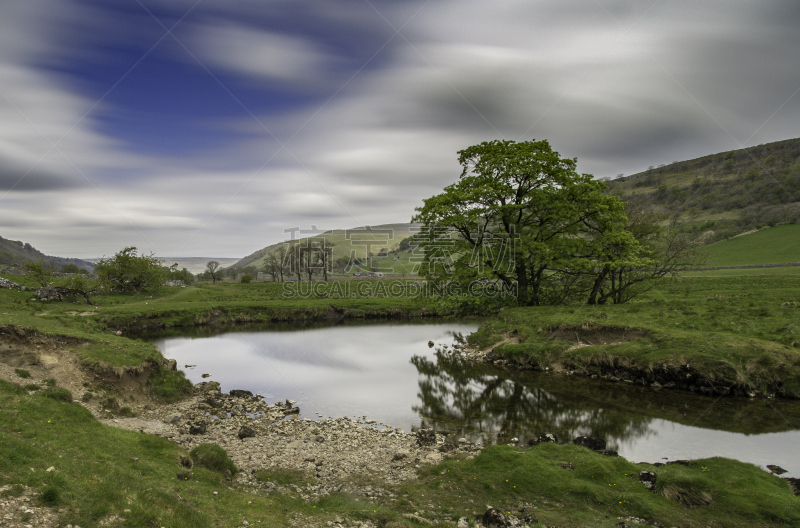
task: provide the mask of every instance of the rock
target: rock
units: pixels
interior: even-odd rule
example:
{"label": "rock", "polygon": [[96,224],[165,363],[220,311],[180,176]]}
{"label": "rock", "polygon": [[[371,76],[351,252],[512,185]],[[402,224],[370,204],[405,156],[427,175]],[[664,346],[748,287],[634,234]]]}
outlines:
{"label": "rock", "polygon": [[395,453],[392,458],[392,461],[399,461],[408,458],[409,454],[407,451],[402,451]]}
{"label": "rock", "polygon": [[434,342],[430,340],[429,340],[427,344],[429,348],[433,348],[434,346]]}
{"label": "rock", "polygon": [[207,378],[211,376],[211,374],[205,373],[200,376],[203,378]]}
{"label": "rock", "polygon": [[234,389],[229,392],[230,397],[243,398],[248,398],[252,400],[253,396],[252,392],[246,390],[242,390]]}
{"label": "rock", "polygon": [[611,450],[599,450],[596,452],[605,456],[618,457],[619,455],[617,451]]}
{"label": "rock", "polygon": [[174,425],[178,423],[179,423],[183,416],[179,413],[174,413],[169,415],[164,419],[165,424],[166,423],[172,424]]}
{"label": "rock", "polygon": [[245,438],[251,438],[256,436],[257,432],[254,428],[247,425],[243,425],[239,430],[237,435],[240,440],[242,440]]}
{"label": "rock", "polygon": [[293,400],[289,399],[286,399],[285,402],[287,407],[290,407],[297,404],[297,402]]}
{"label": "rock", "polygon": [[601,451],[606,449],[606,441],[602,439],[594,437],[578,436],[573,441],[573,443],[578,445],[583,446],[595,451]]}
{"label": "rock", "polygon": [[195,422],[191,424],[190,423],[189,432],[192,436],[193,435],[205,434],[207,430],[205,422]]}
{"label": "rock", "polygon": [[231,407],[231,411],[230,412],[232,417],[235,416],[245,416],[246,413],[244,407],[240,404],[236,404]]}
{"label": "rock", "polygon": [[243,522],[242,520],[242,526],[247,527],[250,525],[248,521],[244,520]]}
{"label": "rock", "polygon": [[794,495],[800,496],[800,478],[782,477],[785,480],[789,482],[790,488]]}
{"label": "rock", "polygon": [[656,473],[648,471],[641,471],[639,475],[639,481],[643,483],[646,489],[653,491],[657,478]]}
{"label": "rock", "polygon": [[482,515],[481,520],[482,524],[487,528],[505,528],[510,526],[502,512],[488,505],[486,512]]}
{"label": "rock", "polygon": [[777,475],[781,475],[787,473],[787,470],[779,466],[770,464],[766,466],[770,471],[773,474]]}
{"label": "rock", "polygon": [[118,330],[116,330],[111,333],[116,336],[122,336],[122,331]]}
{"label": "rock", "polygon": [[179,464],[184,467],[190,469],[193,467],[193,462],[191,458],[190,457],[185,455],[181,455],[179,459]]}
{"label": "rock", "polygon": [[558,443],[558,439],[556,435],[553,433],[547,433],[543,435],[542,435],[537,439],[537,443]]}
{"label": "rock", "polygon": [[416,433],[417,440],[417,444],[422,447],[436,445],[436,437],[435,433],[433,429],[419,429]]}
{"label": "rock", "polygon": [[317,442],[320,443],[324,442],[325,440],[324,436],[320,435],[316,435],[313,439]]}
{"label": "rock", "polygon": [[166,366],[168,370],[173,371],[177,371],[177,360],[173,359],[169,359],[167,362]]}
{"label": "rock", "polygon": [[468,520],[466,517],[462,517],[458,520],[457,524],[457,528],[469,528],[469,525]]}
{"label": "rock", "polygon": [[572,471],[574,470],[574,466],[569,462],[562,462],[557,465],[560,467],[566,470]]}

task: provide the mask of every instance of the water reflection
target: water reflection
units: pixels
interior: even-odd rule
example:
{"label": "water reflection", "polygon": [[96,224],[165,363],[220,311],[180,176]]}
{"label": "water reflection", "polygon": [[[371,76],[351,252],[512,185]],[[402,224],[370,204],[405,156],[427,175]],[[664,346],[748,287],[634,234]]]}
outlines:
{"label": "water reflection", "polygon": [[594,436],[606,439],[609,447],[630,460],[656,462],[663,459],[696,458],[723,456],[760,465],[777,464],[789,470],[792,477],[800,473],[800,466],[796,457],[796,446],[800,440],[800,402],[783,400],[750,400],[739,398],[710,398],[689,393],[666,391],[658,392],[646,387],[526,371],[522,372],[472,364],[447,350],[438,350],[433,357],[415,356],[410,360],[419,373],[417,402],[413,410],[420,415],[421,425],[486,444],[505,443],[516,437],[521,444],[551,431],[567,442],[579,435]]}
{"label": "water reflection", "polygon": [[628,416],[615,412],[610,412],[602,406],[587,405],[585,401],[559,398],[547,390],[513,377],[510,373],[474,365],[447,351],[437,351],[435,361],[421,356],[414,356],[411,360],[420,374],[418,397],[421,403],[413,408],[421,417],[423,427],[428,426],[486,444],[502,443],[516,437],[524,443],[548,432],[555,433],[559,438],[571,439],[578,435],[598,436],[606,439],[612,449],[618,441],[646,437],[653,432],[649,428],[650,416]]}

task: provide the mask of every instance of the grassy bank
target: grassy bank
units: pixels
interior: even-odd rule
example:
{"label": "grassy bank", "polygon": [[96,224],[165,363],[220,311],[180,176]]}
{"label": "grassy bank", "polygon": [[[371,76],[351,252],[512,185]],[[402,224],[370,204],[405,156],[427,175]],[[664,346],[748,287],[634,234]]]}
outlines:
{"label": "grassy bank", "polygon": [[718,394],[730,389],[740,394],[758,392],[800,398],[800,325],[800,273],[738,275],[733,276],[699,276],[665,282],[645,297],[624,305],[524,308],[506,309],[469,338],[472,345],[482,348],[493,347],[496,357],[532,367],[647,383],[671,383],[678,387]]}
{"label": "grassy bank", "polygon": [[[474,521],[490,504],[504,513],[524,520],[531,526],[617,526],[621,520],[633,517],[670,526],[790,526],[800,522],[800,499],[792,495],[787,482],[748,464],[717,458],[656,467],[604,456],[574,445],[543,444],[525,449],[500,446],[487,448],[474,459],[450,459],[437,466],[422,469],[420,478],[389,489],[395,495],[372,499],[340,493],[305,501],[287,486],[271,493],[235,484],[225,479],[224,465],[201,467],[198,459],[189,473],[178,462],[185,452],[167,440],[150,435],[102,426],[81,406],[38,395],[8,383],[0,383],[0,484],[28,485],[39,493],[33,505],[59,510],[59,523],[91,527],[106,523],[121,526],[193,527],[249,525],[288,526],[294,521],[304,526],[324,526],[339,516],[384,527],[428,526],[433,520],[452,527],[461,516]],[[313,485],[312,475],[270,471],[259,476],[279,484]],[[658,473],[656,492],[649,491],[637,480],[640,470]]]}

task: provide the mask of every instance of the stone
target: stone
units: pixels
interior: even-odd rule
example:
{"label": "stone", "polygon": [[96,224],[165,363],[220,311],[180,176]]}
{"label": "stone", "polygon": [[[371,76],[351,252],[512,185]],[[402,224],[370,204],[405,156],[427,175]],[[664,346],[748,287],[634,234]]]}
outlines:
{"label": "stone", "polygon": [[420,446],[431,446],[436,444],[436,437],[435,433],[433,429],[420,429],[416,431],[417,443]]}
{"label": "stone", "polygon": [[315,437],[314,435],[314,441],[321,443],[325,441],[325,440],[324,436],[320,435],[316,435]]}
{"label": "stone", "polygon": [[644,484],[645,488],[652,491],[654,489],[657,478],[657,474],[653,472],[647,471],[641,471],[639,475],[639,481]]}
{"label": "stone", "polygon": [[177,360],[173,359],[169,359],[167,362],[166,366],[168,370],[173,371],[177,371]]}
{"label": "stone", "polygon": [[510,526],[504,515],[498,510],[491,506],[487,506],[487,509],[481,518],[482,524],[487,528],[505,528]]}
{"label": "stone", "polygon": [[241,441],[245,438],[251,438],[256,436],[257,432],[254,428],[247,425],[243,425],[239,430],[237,434],[238,437]]}
{"label": "stone", "polygon": [[770,472],[776,475],[781,475],[787,473],[787,470],[779,466],[770,464],[770,465],[765,466],[770,470]]}
{"label": "stone", "polygon": [[183,416],[179,413],[172,413],[165,418],[165,423],[173,424],[174,425],[178,423],[179,423]]}
{"label": "stone", "polygon": [[606,441],[600,438],[581,436],[577,436],[573,441],[574,444],[586,447],[592,450],[597,451],[606,450]]}
{"label": "stone", "polygon": [[246,390],[242,390],[234,389],[229,392],[230,397],[237,397],[248,398],[252,399],[254,397],[253,396],[252,392]]}
{"label": "stone", "polygon": [[468,520],[466,517],[462,517],[458,520],[457,524],[457,528],[469,528],[469,525]]}
{"label": "stone", "polygon": [[556,435],[553,433],[547,433],[543,435],[542,435],[537,439],[537,443],[558,443],[558,439]]}
{"label": "stone", "polygon": [[430,340],[429,340],[427,344],[429,348],[433,348],[434,346],[434,342]]}
{"label": "stone", "polygon": [[619,455],[617,451],[611,450],[599,450],[595,452],[605,456],[618,457]]}
{"label": "stone", "polygon": [[245,411],[244,407],[240,404],[236,404],[231,407],[231,411],[230,412],[232,417],[235,416],[245,416]]}
{"label": "stone", "polygon": [[188,469],[190,469],[193,467],[193,463],[192,459],[188,456],[185,455],[181,455],[179,459],[179,464],[184,467]]}
{"label": "stone", "polygon": [[205,422],[195,422],[191,424],[190,423],[189,432],[192,436],[193,435],[205,434],[207,429]]}
{"label": "stone", "polygon": [[211,376],[211,374],[205,373],[200,376],[203,378],[207,378]]}

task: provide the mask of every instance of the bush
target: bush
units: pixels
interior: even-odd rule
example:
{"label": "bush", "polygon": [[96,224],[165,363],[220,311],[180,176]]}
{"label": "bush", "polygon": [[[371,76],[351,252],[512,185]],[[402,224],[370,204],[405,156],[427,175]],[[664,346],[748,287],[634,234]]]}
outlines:
{"label": "bush", "polygon": [[23,388],[29,391],[36,391],[40,389],[40,386],[36,384],[30,383],[32,384],[25,384]]}
{"label": "bush", "polygon": [[95,266],[95,272],[103,285],[113,291],[133,293],[156,289],[160,287],[163,277],[161,266],[161,261],[152,255],[138,255],[136,247],[126,247],[112,258],[100,260]]}
{"label": "bush", "polygon": [[240,282],[244,284],[247,284],[251,282],[253,278],[251,275],[247,274],[246,274],[241,277]]}
{"label": "bush", "polygon": [[31,377],[30,372],[24,369],[15,368],[15,372],[20,378],[27,379]]}
{"label": "bush", "polygon": [[229,457],[226,451],[218,445],[214,444],[201,444],[190,451],[190,456],[196,466],[200,466],[213,471],[223,473],[227,470],[234,474],[238,471],[236,467]]}
{"label": "bush", "polygon": [[50,485],[45,488],[41,493],[39,497],[41,501],[45,504],[50,505],[55,505],[59,503],[60,499],[60,490],[54,486]]}
{"label": "bush", "polygon": [[68,402],[68,403],[73,401],[73,397],[71,392],[65,388],[55,387],[48,387],[42,394],[46,397],[61,401]]}

